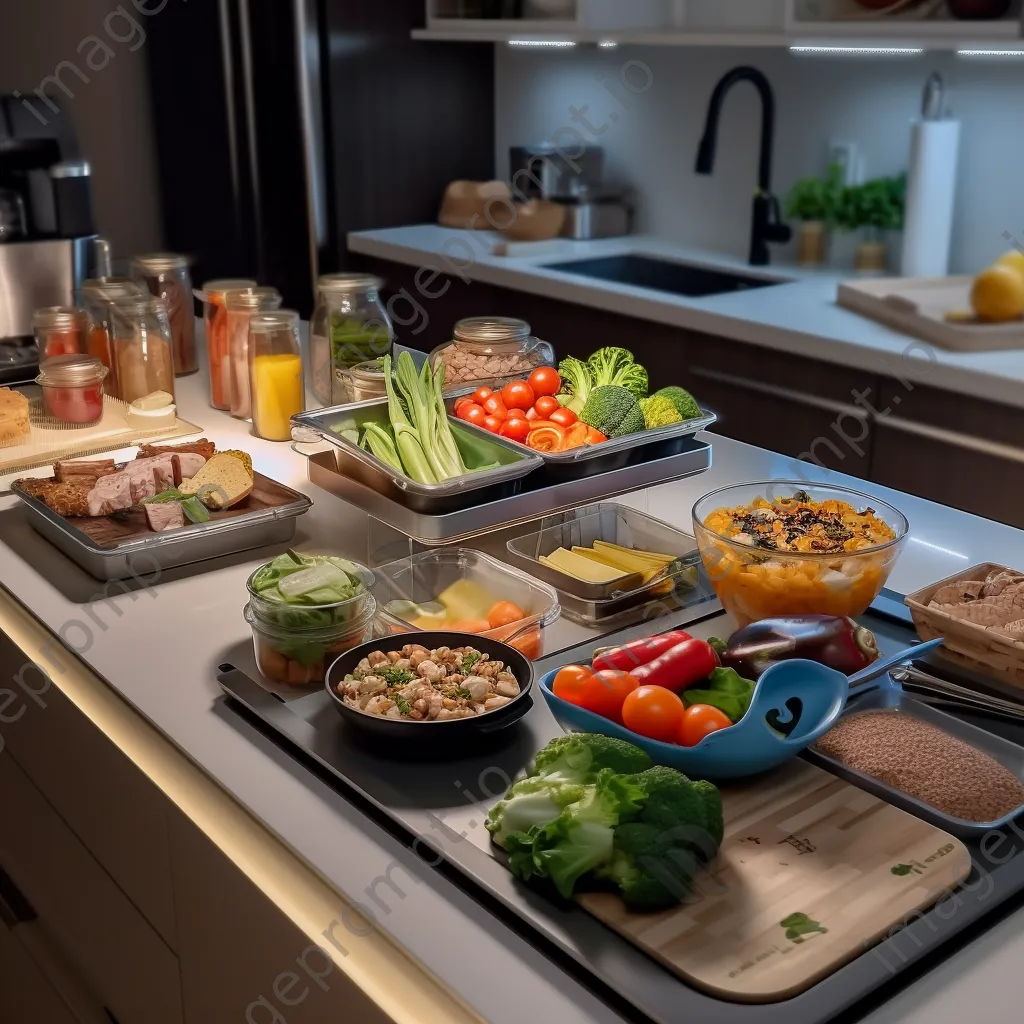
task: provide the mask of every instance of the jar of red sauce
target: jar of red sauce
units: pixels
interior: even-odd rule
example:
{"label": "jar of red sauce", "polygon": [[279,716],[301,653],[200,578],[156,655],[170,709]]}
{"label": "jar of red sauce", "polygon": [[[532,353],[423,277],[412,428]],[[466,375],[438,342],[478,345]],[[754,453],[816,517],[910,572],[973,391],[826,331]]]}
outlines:
{"label": "jar of red sauce", "polygon": [[103,383],[108,371],[99,359],[88,355],[61,355],[42,361],[36,383],[42,388],[43,404],[47,414],[65,424],[76,426],[87,426],[97,423],[103,416]]}
{"label": "jar of red sauce", "polygon": [[89,323],[89,315],[85,310],[76,308],[59,306],[38,308],[34,313],[32,322],[40,359],[46,359],[54,356],[70,354],[82,354],[87,352],[86,340]]}

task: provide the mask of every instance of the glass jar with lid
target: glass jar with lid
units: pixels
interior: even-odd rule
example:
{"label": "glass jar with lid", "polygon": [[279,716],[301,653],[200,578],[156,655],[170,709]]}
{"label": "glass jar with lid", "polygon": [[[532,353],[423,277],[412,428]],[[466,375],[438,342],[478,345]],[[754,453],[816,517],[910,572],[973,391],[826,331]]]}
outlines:
{"label": "glass jar with lid", "polygon": [[44,408],[47,414],[64,424],[76,427],[94,425],[103,417],[104,401],[102,383],[109,372],[99,359],[83,354],[62,354],[42,360],[36,382],[41,388]]}
{"label": "glass jar with lid", "polygon": [[357,403],[385,397],[387,393],[382,358],[377,358],[346,369],[341,368],[337,371],[338,385],[336,392],[341,404]]}
{"label": "glass jar with lid", "polygon": [[551,343],[532,337],[530,325],[524,320],[502,317],[473,317],[460,320],[454,327],[453,340],[435,348],[428,357],[433,371],[442,363],[445,368],[444,387],[449,388],[473,382],[505,378],[527,377],[538,366],[555,365],[555,352]]}
{"label": "glass jar with lid", "polygon": [[117,376],[113,356],[111,317],[111,304],[128,298],[146,295],[143,288],[131,278],[115,276],[85,280],[81,287],[81,300],[89,315],[89,323],[86,346],[87,353],[99,359],[109,372],[104,382],[104,392],[114,397],[120,397]]}
{"label": "glass jar with lid", "polygon": [[343,404],[348,383],[341,372],[365,362],[391,354],[394,338],[394,329],[379,292],[384,282],[372,275],[363,273],[339,273],[320,276],[318,280],[318,298],[310,329],[311,386],[315,396],[324,405]]}
{"label": "glass jar with lid", "polygon": [[254,313],[250,318],[248,354],[253,429],[257,436],[269,441],[287,441],[291,439],[291,418],[304,409],[304,384],[298,332],[299,314],[290,310]]}
{"label": "glass jar with lid", "polygon": [[87,340],[89,324],[89,314],[83,308],[54,306],[37,309],[33,314],[32,325],[40,360],[60,355],[87,354]]}
{"label": "glass jar with lid", "polygon": [[249,368],[249,343],[251,318],[255,313],[279,310],[282,303],[282,296],[272,287],[252,287],[226,291],[224,297],[230,361],[230,376],[228,388],[229,410],[232,416],[247,420],[251,415]]}
{"label": "glass jar with lid", "polygon": [[174,397],[174,372],[172,350],[172,331],[166,307],[161,300],[151,296],[126,297],[111,305],[111,320],[113,339],[113,356],[120,398],[129,404],[157,391],[163,391]]}
{"label": "glass jar with lid", "polygon": [[198,370],[195,340],[195,322],[192,289],[188,258],[182,255],[170,253],[160,253],[134,257],[132,263],[133,275],[141,281],[153,296],[163,300],[172,330],[172,352],[175,376],[189,375]]}
{"label": "glass jar with lid", "polygon": [[228,291],[255,288],[258,282],[251,279],[218,279],[204,283],[201,292],[195,294],[204,302],[204,323],[209,369],[211,404],[213,408],[226,411],[230,409],[231,375],[230,347],[225,296]]}

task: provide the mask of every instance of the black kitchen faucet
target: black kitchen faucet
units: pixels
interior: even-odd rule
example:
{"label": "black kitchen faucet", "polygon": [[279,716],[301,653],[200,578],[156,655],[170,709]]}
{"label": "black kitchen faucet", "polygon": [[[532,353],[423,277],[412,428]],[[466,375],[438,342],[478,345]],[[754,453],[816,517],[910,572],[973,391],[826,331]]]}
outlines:
{"label": "black kitchen faucet", "polygon": [[772,88],[764,74],[751,66],[739,66],[728,72],[717,84],[710,99],[704,132],[699,147],[696,166],[696,173],[710,175],[714,166],[718,126],[721,110],[726,95],[737,82],[749,81],[758,89],[762,103],[762,125],[758,177],[758,189],[753,202],[753,214],[749,263],[753,265],[767,265],[770,261],[769,242],[782,243],[788,242],[793,234],[791,228],[782,222],[778,199],[771,192],[771,164],[774,133],[775,105]]}

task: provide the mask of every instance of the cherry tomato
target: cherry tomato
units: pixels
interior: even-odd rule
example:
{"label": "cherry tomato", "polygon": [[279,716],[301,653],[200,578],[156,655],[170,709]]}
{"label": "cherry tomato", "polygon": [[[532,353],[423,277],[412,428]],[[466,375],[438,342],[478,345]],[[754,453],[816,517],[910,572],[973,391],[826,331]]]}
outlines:
{"label": "cherry tomato", "polygon": [[507,409],[500,395],[492,393],[483,403],[483,407],[488,415],[496,417],[502,421],[507,418]]}
{"label": "cherry tomato", "polygon": [[579,705],[582,697],[584,683],[594,674],[588,667],[577,665],[570,665],[559,670],[554,679],[552,685],[553,692],[557,697],[570,703]]}
{"label": "cherry tomato", "polygon": [[535,397],[533,390],[525,381],[514,381],[505,385],[500,394],[507,408],[514,408],[526,411],[534,405]]}
{"label": "cherry tomato", "polygon": [[526,416],[527,420],[534,421],[542,418],[538,412],[536,406],[526,411]]}
{"label": "cherry tomato", "polygon": [[636,682],[630,674],[617,670],[607,670],[595,673],[582,666],[568,666],[557,674],[553,683],[553,691],[558,697],[601,716],[620,722],[623,703],[635,688]]}
{"label": "cherry tomato", "polygon": [[555,367],[540,367],[532,372],[527,381],[536,396],[554,396],[561,390],[561,379]]}
{"label": "cherry tomato", "polygon": [[502,423],[498,432],[502,436],[520,443],[525,443],[531,431],[531,423],[524,417],[511,417]]}
{"label": "cherry tomato", "polygon": [[492,606],[487,615],[487,620],[491,628],[498,628],[521,620],[526,617],[522,609],[511,601],[503,600]]}
{"label": "cherry tomato", "polygon": [[457,417],[460,408],[464,405],[473,403],[473,396],[463,396],[457,399],[454,404],[454,411]]}
{"label": "cherry tomato", "polygon": [[697,704],[686,709],[679,729],[678,742],[684,746],[695,746],[706,736],[714,732],[731,727],[733,723],[729,717],[719,709],[709,705],[703,705]]}
{"label": "cherry tomato", "polygon": [[684,702],[674,693],[662,686],[640,686],[627,695],[622,708],[623,723],[629,729],[643,736],[664,742],[677,743],[685,711]]}
{"label": "cherry tomato", "polygon": [[504,421],[493,415],[486,415],[483,421],[482,425],[489,431],[496,434],[501,430]]}
{"label": "cherry tomato", "polygon": [[575,412],[568,408],[560,407],[549,415],[550,420],[566,428],[570,427],[577,423],[578,418]]}
{"label": "cherry tomato", "polygon": [[494,393],[491,388],[484,386],[479,386],[471,397],[478,404],[483,405],[487,398],[488,398]]}
{"label": "cherry tomato", "polygon": [[487,414],[481,406],[474,402],[469,402],[460,406],[456,414],[458,418],[477,425],[481,425]]}
{"label": "cherry tomato", "polygon": [[552,413],[561,408],[561,406],[557,399],[552,396],[542,396],[535,399],[534,408],[540,418],[549,419]]}
{"label": "cherry tomato", "polygon": [[507,420],[520,419],[527,420],[527,411],[516,408],[511,408],[507,410]]}

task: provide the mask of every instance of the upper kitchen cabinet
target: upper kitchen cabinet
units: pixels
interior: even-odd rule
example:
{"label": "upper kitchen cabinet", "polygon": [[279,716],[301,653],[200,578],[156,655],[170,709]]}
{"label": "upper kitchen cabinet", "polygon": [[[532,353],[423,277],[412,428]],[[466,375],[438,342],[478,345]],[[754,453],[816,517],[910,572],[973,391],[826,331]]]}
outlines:
{"label": "upper kitchen cabinet", "polygon": [[630,4],[609,0],[426,0],[426,28],[412,33],[418,38],[441,40],[507,41],[512,45],[566,47],[577,44],[714,45],[748,45],[810,47],[873,47],[955,49],[1011,44],[1022,37],[1022,0],[631,0]]}

